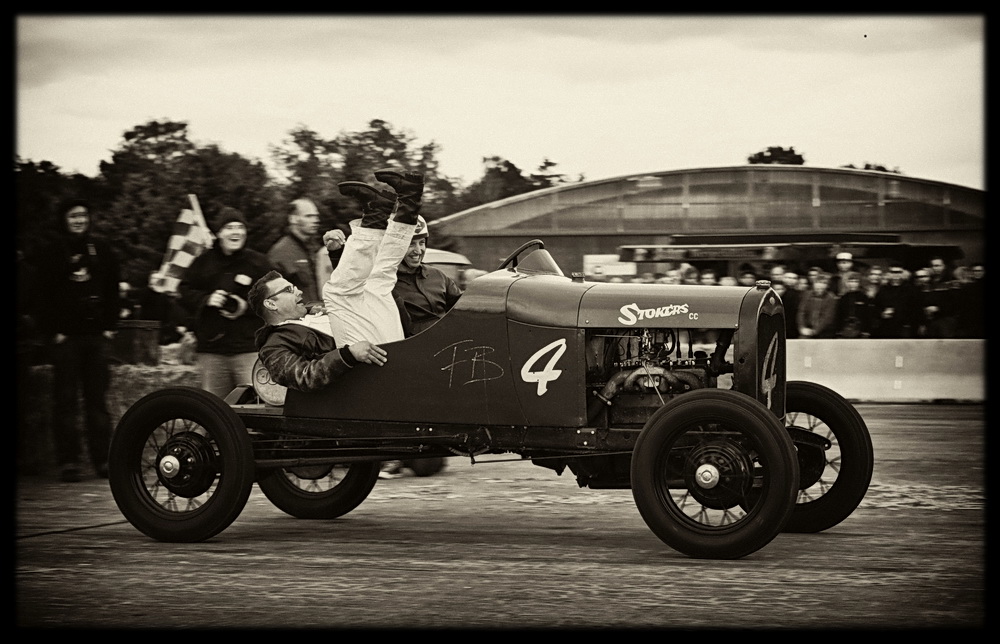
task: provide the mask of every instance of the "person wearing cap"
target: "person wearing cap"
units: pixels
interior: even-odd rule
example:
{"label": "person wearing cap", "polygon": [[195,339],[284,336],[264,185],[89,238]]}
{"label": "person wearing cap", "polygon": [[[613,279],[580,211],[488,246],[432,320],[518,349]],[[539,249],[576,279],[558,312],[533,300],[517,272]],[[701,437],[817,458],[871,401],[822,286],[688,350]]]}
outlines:
{"label": "person wearing cap", "polygon": [[37,288],[36,320],[40,336],[48,342],[53,368],[53,408],[52,423],[53,441],[60,479],[65,482],[81,481],[82,444],[80,430],[77,426],[78,394],[82,391],[84,403],[84,420],[87,451],[95,474],[107,478],[107,455],[112,429],[107,400],[111,376],[110,363],[119,314],[120,262],[108,242],[92,234],[92,209],[85,200],[72,200],[59,207],[56,225],[61,234],[33,263],[37,271]]}
{"label": "person wearing cap", "polygon": [[852,253],[846,252],[840,252],[836,254],[836,272],[830,276],[829,290],[834,295],[838,297],[843,296],[847,291],[846,278],[847,274],[855,271]]}
{"label": "person wearing cap", "polygon": [[291,202],[288,213],[288,223],[286,233],[271,246],[267,253],[268,257],[286,279],[296,286],[303,294],[307,307],[314,308],[322,304],[320,287],[333,270],[329,257],[318,234],[320,223],[319,210],[314,202],[307,198],[300,198]]}
{"label": "person wearing cap", "polygon": [[257,356],[254,335],[263,322],[250,308],[246,299],[252,283],[274,268],[267,256],[247,247],[247,221],[240,211],[230,207],[223,207],[213,222],[216,239],[213,247],[201,253],[185,271],[179,286],[180,302],[192,322],[196,339],[196,363],[199,368],[202,388],[224,398],[238,385],[250,383]]}
{"label": "person wearing cap", "polygon": [[394,290],[404,303],[415,334],[424,331],[435,323],[453,307],[463,292],[460,286],[451,278],[441,270],[423,263],[427,247],[428,233],[427,222],[419,216],[416,230],[407,252],[398,266],[396,286]]}

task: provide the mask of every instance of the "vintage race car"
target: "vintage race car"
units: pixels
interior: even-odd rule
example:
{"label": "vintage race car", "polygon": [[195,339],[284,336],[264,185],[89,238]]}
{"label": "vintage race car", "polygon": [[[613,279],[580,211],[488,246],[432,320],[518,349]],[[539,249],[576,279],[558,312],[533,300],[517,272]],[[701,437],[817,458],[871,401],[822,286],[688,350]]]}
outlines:
{"label": "vintage race car", "polygon": [[111,440],[109,480],[118,508],[137,529],[156,540],[189,542],[209,539],[229,526],[243,510],[255,482],[276,508],[303,519],[334,519],[358,507],[375,487],[381,461],[510,454],[561,474],[568,469],[581,487],[630,489],[643,520],[665,544],[691,557],[728,559],[746,556],[767,545],[781,531],[818,532],[839,524],[855,510],[868,490],[873,468],[872,444],[865,422],[851,404],[830,389],[809,382],[786,382],[784,308],[767,281],[750,287],[599,283],[564,275],[540,239],[517,248],[496,270],[474,280],[450,312],[421,334],[386,346],[390,359],[383,368],[360,364],[325,390],[309,393],[279,388],[259,367],[254,382],[236,389],[224,400],[192,387],[160,389],[136,402],[122,418]]}

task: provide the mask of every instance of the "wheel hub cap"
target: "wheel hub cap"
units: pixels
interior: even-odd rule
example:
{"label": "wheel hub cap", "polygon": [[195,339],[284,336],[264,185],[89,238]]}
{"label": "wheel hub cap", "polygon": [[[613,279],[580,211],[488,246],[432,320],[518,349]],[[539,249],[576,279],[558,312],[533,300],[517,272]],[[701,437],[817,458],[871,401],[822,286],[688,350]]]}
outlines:
{"label": "wheel hub cap", "polygon": [[218,474],[218,460],[210,440],[203,435],[193,432],[184,432],[170,438],[160,450],[157,459],[157,472],[160,482],[173,493],[181,497],[192,498],[203,494],[210,489]]}
{"label": "wheel hub cap", "polygon": [[738,505],[752,486],[754,468],[750,457],[740,444],[724,439],[707,442],[697,447],[689,454],[684,467],[684,476],[687,488],[698,502],[711,509],[725,509]]}
{"label": "wheel hub cap", "polygon": [[161,459],[159,466],[160,475],[168,479],[172,479],[180,473],[180,462],[176,456],[172,455],[167,455]]}
{"label": "wheel hub cap", "polygon": [[695,476],[695,481],[702,489],[709,489],[713,488],[718,484],[720,477],[718,469],[714,465],[708,464],[703,464],[697,468]]}

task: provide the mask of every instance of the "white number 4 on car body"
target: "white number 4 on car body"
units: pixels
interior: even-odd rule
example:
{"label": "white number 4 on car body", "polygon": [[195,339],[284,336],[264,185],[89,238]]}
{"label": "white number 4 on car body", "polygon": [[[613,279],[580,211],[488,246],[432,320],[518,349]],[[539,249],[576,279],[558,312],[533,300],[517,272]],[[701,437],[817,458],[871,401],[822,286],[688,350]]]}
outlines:
{"label": "white number 4 on car body", "polygon": [[[534,353],[523,366],[520,373],[524,382],[537,382],[537,396],[546,394],[548,382],[555,380],[561,375],[562,371],[553,368],[566,350],[566,339],[562,338],[543,347]],[[539,371],[532,371],[535,365],[548,351],[553,351],[553,355],[548,361],[543,369]]]}

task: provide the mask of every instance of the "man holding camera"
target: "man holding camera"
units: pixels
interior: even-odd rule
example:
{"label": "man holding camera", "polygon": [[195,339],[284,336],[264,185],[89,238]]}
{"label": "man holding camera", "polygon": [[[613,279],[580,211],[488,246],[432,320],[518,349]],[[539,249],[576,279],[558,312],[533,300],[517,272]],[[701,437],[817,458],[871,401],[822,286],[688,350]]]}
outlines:
{"label": "man holding camera", "polygon": [[252,284],[275,267],[265,254],[247,248],[247,224],[242,212],[225,206],[214,221],[216,241],[212,248],[201,253],[186,270],[179,286],[180,302],[191,318],[197,340],[196,363],[199,368],[202,388],[224,399],[237,385],[250,383],[257,352],[253,335],[264,322],[249,308],[247,294]]}

